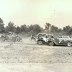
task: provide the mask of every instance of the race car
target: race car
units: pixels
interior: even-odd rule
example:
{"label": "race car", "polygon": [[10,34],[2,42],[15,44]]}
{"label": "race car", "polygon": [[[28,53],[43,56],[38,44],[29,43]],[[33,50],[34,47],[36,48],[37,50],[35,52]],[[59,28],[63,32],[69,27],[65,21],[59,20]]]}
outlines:
{"label": "race car", "polygon": [[72,38],[68,36],[64,36],[54,37],[54,36],[50,34],[47,34],[37,39],[37,44],[41,45],[42,44],[48,44],[50,46],[59,45],[63,45],[72,46]]}

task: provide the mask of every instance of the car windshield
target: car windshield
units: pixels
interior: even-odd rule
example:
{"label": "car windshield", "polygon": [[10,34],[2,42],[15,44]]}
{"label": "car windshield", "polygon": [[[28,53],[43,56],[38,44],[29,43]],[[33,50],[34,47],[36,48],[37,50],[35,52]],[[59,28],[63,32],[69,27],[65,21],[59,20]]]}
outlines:
{"label": "car windshield", "polygon": [[46,35],[46,38],[55,38],[51,35]]}
{"label": "car windshield", "polygon": [[41,37],[42,37],[46,35],[47,34],[39,34],[36,36]]}

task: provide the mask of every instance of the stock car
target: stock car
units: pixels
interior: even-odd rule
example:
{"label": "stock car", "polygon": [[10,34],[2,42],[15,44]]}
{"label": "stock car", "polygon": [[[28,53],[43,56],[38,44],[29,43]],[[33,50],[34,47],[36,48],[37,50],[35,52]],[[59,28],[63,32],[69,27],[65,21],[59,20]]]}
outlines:
{"label": "stock car", "polygon": [[54,37],[54,36],[50,34],[47,34],[43,35],[37,38],[37,44],[41,45],[42,44],[48,44],[49,46],[60,45],[72,46],[72,38],[68,36],[64,36]]}

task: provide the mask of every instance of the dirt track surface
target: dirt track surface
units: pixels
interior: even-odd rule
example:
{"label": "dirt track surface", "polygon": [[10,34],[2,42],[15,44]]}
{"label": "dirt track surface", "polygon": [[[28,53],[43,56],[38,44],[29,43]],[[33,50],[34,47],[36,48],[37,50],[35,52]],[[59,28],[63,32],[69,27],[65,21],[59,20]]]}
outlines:
{"label": "dirt track surface", "polygon": [[24,38],[22,42],[14,42],[16,43],[12,42],[0,42],[0,72],[72,72],[72,47],[58,46],[53,46],[41,45],[37,45],[36,42],[30,40],[30,38]]}
{"label": "dirt track surface", "polygon": [[66,63],[68,64],[58,64],[60,63],[54,64],[40,63],[28,63],[20,64],[22,63],[18,64],[0,64],[0,72],[72,72],[72,64]]}
{"label": "dirt track surface", "polygon": [[24,38],[22,42],[14,42],[16,43],[12,42],[0,42],[0,63],[72,63],[72,47],[58,46],[53,46],[41,45],[37,45],[36,42],[30,40],[30,38]]}

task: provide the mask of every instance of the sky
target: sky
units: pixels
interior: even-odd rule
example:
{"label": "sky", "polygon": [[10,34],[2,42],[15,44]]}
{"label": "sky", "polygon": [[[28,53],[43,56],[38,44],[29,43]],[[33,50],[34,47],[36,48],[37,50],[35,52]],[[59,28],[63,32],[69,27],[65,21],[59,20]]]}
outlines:
{"label": "sky", "polygon": [[72,26],[72,0],[0,0],[0,16],[3,20],[6,26],[10,21],[14,22],[15,25],[19,26],[25,24],[29,25],[32,24],[38,24],[42,27],[44,27],[46,22],[51,23],[51,24],[59,27],[60,28],[61,28],[68,25]]}

